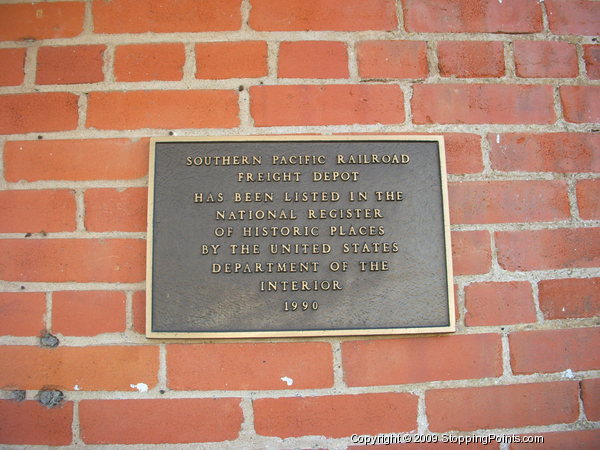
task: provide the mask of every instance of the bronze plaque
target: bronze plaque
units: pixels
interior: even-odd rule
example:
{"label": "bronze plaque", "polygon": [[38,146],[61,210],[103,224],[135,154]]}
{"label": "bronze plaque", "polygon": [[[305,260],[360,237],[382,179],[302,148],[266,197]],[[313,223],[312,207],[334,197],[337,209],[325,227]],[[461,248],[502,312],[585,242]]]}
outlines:
{"label": "bronze plaque", "polygon": [[443,137],[387,136],[295,136],[173,138],[152,140],[149,179],[149,204],[147,296],[147,336],[165,338],[214,338],[429,333],[454,331],[454,308]]}

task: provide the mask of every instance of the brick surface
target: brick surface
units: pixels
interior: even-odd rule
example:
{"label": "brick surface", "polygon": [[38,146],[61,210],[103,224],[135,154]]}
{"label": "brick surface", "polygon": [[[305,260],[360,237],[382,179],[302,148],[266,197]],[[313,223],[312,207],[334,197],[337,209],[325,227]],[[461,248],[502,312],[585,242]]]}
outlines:
{"label": "brick surface", "polygon": [[592,0],[547,0],[546,5],[550,30],[555,34],[598,35],[598,23],[600,23],[600,4]]}
{"label": "brick surface", "polygon": [[576,188],[577,200],[580,217],[584,219],[600,219],[600,203],[598,200],[600,197],[600,179],[592,179],[588,180],[582,180],[577,182]]}
{"label": "brick surface", "polygon": [[133,318],[133,330],[138,333],[145,334],[146,328],[146,291],[138,291],[133,294],[132,300]]}
{"label": "brick surface", "polygon": [[542,133],[538,134],[518,133],[494,134],[487,135],[491,150],[490,157],[492,168],[496,170],[509,171],[544,172],[557,172],[561,173],[582,172],[600,172],[600,134],[594,133]]}
{"label": "brick surface", "polygon": [[239,125],[237,96],[237,92],[222,90],[198,90],[164,91],[155,90],[151,91],[103,92],[91,92],[88,97],[88,104],[87,127],[101,129],[113,129],[122,130],[132,128],[230,128]]}
{"label": "brick surface", "polygon": [[389,85],[333,85],[321,86],[309,85],[303,86],[291,85],[289,86],[254,86],[250,88],[250,108],[255,126],[261,127],[272,126],[305,125],[373,124],[377,123],[388,124],[404,122],[403,94],[399,86]]}
{"label": "brick surface", "polygon": [[64,140],[18,141],[6,142],[4,150],[4,174],[7,181],[74,180],[72,181],[98,180],[138,179],[148,174],[148,140],[142,139],[135,141],[127,139],[90,139],[88,140]]}
{"label": "brick surface", "polygon": [[90,83],[100,82],[104,80],[103,67],[103,56],[106,46],[102,45],[84,45],[82,46],[42,47],[38,50],[37,62],[36,83],[41,85],[54,84],[67,84]]}
{"label": "brick surface", "polygon": [[162,43],[158,44],[143,44],[121,45],[115,48],[114,63],[114,72],[116,81],[148,81],[156,80],[171,81],[181,80],[183,76],[183,66],[185,62],[185,49],[183,43]]}
{"label": "brick surface", "polygon": [[465,322],[466,326],[489,326],[536,322],[536,314],[533,299],[531,284],[527,282],[485,282],[471,284],[465,287],[465,307],[466,311]]}
{"label": "brick surface", "polygon": [[30,240],[15,239],[0,240],[0,279],[10,281],[65,282],[139,282],[145,280],[145,241],[137,239],[37,239]]}
{"label": "brick surface", "polygon": [[80,336],[95,336],[99,334],[125,331],[126,312],[125,307],[125,293],[116,291],[61,291],[53,293],[52,302],[52,331],[63,335]]}
{"label": "brick surface", "polygon": [[483,164],[481,148],[481,140],[480,136],[474,134],[458,133],[453,133],[449,134],[445,134],[446,164],[446,169],[448,173],[456,174],[479,173],[483,170]]}
{"label": "brick surface", "polygon": [[86,400],[81,401],[79,407],[82,440],[87,444],[156,444],[179,443],[217,442],[237,439],[243,419],[239,398],[221,398],[215,399],[207,398],[203,399]]}
{"label": "brick surface", "polygon": [[6,48],[4,49],[0,49],[0,67],[2,67],[2,71],[0,71],[0,86],[16,86],[22,84],[24,79],[24,68],[26,49],[22,48]]}
{"label": "brick surface", "polygon": [[85,209],[85,228],[89,231],[146,231],[148,193],[146,188],[130,188],[125,190],[109,189],[87,189],[84,195]]}
{"label": "brick surface", "polygon": [[50,387],[67,391],[79,390],[88,391],[136,391],[137,383],[145,383],[150,390],[156,385],[157,379],[159,350],[157,346],[103,346],[43,348],[31,346],[3,346],[0,355],[0,386],[4,389],[46,389]]}
{"label": "brick surface", "polygon": [[356,47],[358,62],[358,69],[360,77],[364,78],[411,79],[426,78],[428,74],[427,54],[426,43],[422,41],[407,41],[375,40],[373,41],[362,41],[358,43]]}
{"label": "brick surface", "polygon": [[569,369],[574,371],[583,370],[594,370],[600,368],[600,348],[598,344],[600,337],[600,328],[577,328],[575,329],[539,330],[510,333],[509,338],[512,371],[516,374],[543,373],[559,372]]}
{"label": "brick surface", "polygon": [[[578,416],[578,387],[576,382],[551,382],[536,384],[524,384],[501,386],[473,387],[454,389],[428,390],[425,395],[427,416],[430,430],[434,432],[442,432],[451,430],[468,431],[483,429],[511,428],[533,425],[544,425],[575,422]],[[470,405],[467,407],[460,407],[456,405]]]}
{"label": "brick surface", "polygon": [[532,41],[518,40],[513,43],[516,69],[517,76],[537,78],[544,77],[577,77],[579,70],[575,45],[566,42]]}
{"label": "brick surface", "polygon": [[448,77],[469,78],[492,77],[501,77],[505,74],[504,53],[504,47],[502,42],[468,41],[441,41],[437,43],[438,61],[438,65],[441,76]]}
{"label": "brick surface", "polygon": [[576,123],[595,122],[600,122],[600,104],[597,100],[600,96],[600,86],[560,86],[559,91],[565,120]]}
{"label": "brick surface", "polygon": [[265,436],[277,436],[283,438],[307,435],[316,435],[336,438],[350,436],[354,434],[365,434],[376,435],[380,433],[400,432],[416,429],[417,397],[406,393],[385,393],[381,394],[367,394],[312,397],[266,398],[254,400],[254,427],[257,434]]}
{"label": "brick surface", "polygon": [[265,41],[244,41],[242,42],[212,42],[196,44],[195,48],[196,60],[196,78],[203,79],[251,78],[263,77],[267,75],[268,71],[267,64],[267,46]]}
{"label": "brick surface", "polygon": [[494,0],[405,0],[403,4],[405,27],[408,32],[433,32],[437,33],[452,32],[474,32],[529,33],[542,31],[542,12],[537,0],[505,0],[501,2]]}
{"label": "brick surface", "polygon": [[[464,335],[375,340],[346,341],[342,343],[342,352],[345,383],[349,386],[369,386],[417,383],[440,380],[471,379],[501,376],[502,372],[502,361],[500,336],[495,334],[480,334],[478,335]],[[418,360],[420,364],[414,364]]]}
{"label": "brick surface", "polygon": [[463,232],[452,232],[451,237],[454,275],[471,275],[488,273],[491,268],[491,256],[490,237],[488,231],[467,231]]}
{"label": "brick surface", "polygon": [[263,31],[318,31],[322,30],[343,31],[378,30],[394,30],[397,25],[397,20],[394,0],[347,0],[342,3],[335,0],[288,0],[284,2],[277,0],[251,0],[250,25],[253,29]]}
{"label": "brick surface", "polygon": [[11,134],[35,132],[56,131],[72,130],[77,127],[78,115],[78,96],[70,93],[56,92],[49,92],[45,93],[33,93],[0,95],[0,134]]}
{"label": "brick surface", "polygon": [[76,229],[76,208],[74,192],[69,190],[11,190],[9,191],[0,191],[0,232],[11,233],[21,232],[26,233],[72,231]]}
{"label": "brick surface", "polygon": [[84,2],[40,2],[36,3],[6,4],[0,5],[0,40],[21,40],[75,37],[80,34],[83,30]]}
{"label": "brick surface", "polygon": [[141,2],[134,0],[112,0],[108,3],[104,0],[93,0],[93,9],[94,29],[95,33],[137,33],[154,32],[159,33],[192,32],[227,31],[238,30],[241,25],[241,0],[205,0],[201,1],[191,0],[148,0]]}
{"label": "brick surface", "polygon": [[50,446],[69,445],[72,441],[73,402],[66,402],[56,408],[45,408],[36,401],[28,401],[18,402],[7,400],[0,400],[0,443],[16,445],[46,445]]}
{"label": "brick surface", "polygon": [[584,58],[586,66],[586,72],[589,79],[597,80],[600,79],[600,45],[584,45]]}
{"label": "brick surface", "polygon": [[333,387],[333,367],[331,346],[327,343],[312,342],[302,343],[275,343],[207,344],[191,345],[187,344],[171,345],[167,346],[168,388],[178,390],[262,390],[324,388]]}
{"label": "brick surface", "polygon": [[570,212],[566,181],[476,181],[450,183],[449,190],[450,217],[453,224],[503,223],[510,222],[540,222],[570,219]]}
{"label": "brick surface", "polygon": [[[536,436],[540,436],[544,439],[542,448],[545,450],[588,450],[600,447],[600,430],[596,429],[588,430],[564,431],[557,432],[535,433]],[[531,443],[512,443],[510,448],[516,450],[524,450],[533,448]],[[531,437],[532,433],[526,435]]]}
{"label": "brick surface", "polygon": [[561,229],[530,231],[496,232],[496,245],[498,249],[498,261],[501,267],[510,271],[544,270],[577,267],[600,267],[600,246],[592,244],[600,241],[600,228],[583,228],[579,229]]}
{"label": "brick surface", "polygon": [[591,379],[583,380],[581,384],[582,392],[582,396],[586,417],[591,421],[600,421],[600,378],[595,379]]}
{"label": "brick surface", "polygon": [[600,278],[595,278],[573,279],[542,280],[538,283],[540,308],[546,319],[558,319],[592,317],[600,314]]}
{"label": "brick surface", "polygon": [[283,78],[348,78],[349,74],[348,67],[348,56],[345,42],[333,41],[293,41],[291,42],[282,42],[279,47],[278,62],[278,77]]}
{"label": "brick surface", "polygon": [[23,336],[38,336],[44,328],[44,318],[46,311],[46,305],[45,294],[42,292],[4,292],[0,294],[0,335]]}

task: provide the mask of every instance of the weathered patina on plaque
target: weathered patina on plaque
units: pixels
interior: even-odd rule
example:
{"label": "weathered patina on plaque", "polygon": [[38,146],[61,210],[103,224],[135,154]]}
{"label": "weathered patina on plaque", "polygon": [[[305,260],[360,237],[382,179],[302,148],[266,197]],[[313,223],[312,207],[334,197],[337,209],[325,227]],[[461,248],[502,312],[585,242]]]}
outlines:
{"label": "weathered patina on plaque", "polygon": [[454,313],[443,139],[439,137],[403,136],[281,137],[222,137],[154,139],[151,144],[147,289],[147,337],[258,337],[424,333],[454,331]]}

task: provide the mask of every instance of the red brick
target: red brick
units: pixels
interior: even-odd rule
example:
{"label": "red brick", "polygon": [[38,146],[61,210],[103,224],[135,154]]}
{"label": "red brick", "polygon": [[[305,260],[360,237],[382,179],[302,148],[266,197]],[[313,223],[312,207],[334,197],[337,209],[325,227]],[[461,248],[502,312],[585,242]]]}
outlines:
{"label": "red brick", "polygon": [[[347,341],[342,343],[344,379],[348,386],[369,386],[417,383],[433,381],[495,377],[502,375],[502,354],[500,336],[496,334],[479,334],[477,335],[458,335],[396,339]],[[413,364],[418,360],[421,364]]]}
{"label": "red brick", "polygon": [[16,134],[33,132],[73,130],[77,127],[78,117],[78,96],[70,93],[56,92],[0,95],[0,134]]}
{"label": "red brick", "polygon": [[588,78],[596,80],[600,79],[600,45],[584,45],[584,58],[586,66],[586,70]]}
{"label": "red brick", "polygon": [[413,123],[418,124],[438,123],[443,124],[462,123],[473,124],[484,123],[517,124],[553,123],[556,119],[554,111],[552,87],[543,85],[507,85],[473,84],[466,85],[452,84],[413,85],[412,109],[413,113]]}
{"label": "red brick", "polygon": [[61,347],[50,349],[31,346],[3,346],[0,352],[0,386],[4,389],[39,389],[51,387],[62,390],[105,391],[136,391],[137,383],[145,383],[150,390],[156,385],[159,362],[159,350],[157,346],[113,346]]}
{"label": "red brick", "polygon": [[395,124],[404,122],[403,94],[398,85],[329,85],[325,86],[307,85],[303,86],[297,85],[281,86],[254,86],[250,88],[251,102],[250,107],[255,126],[322,125],[361,124]]}
{"label": "red brick", "polygon": [[468,41],[440,41],[437,46],[438,50],[438,66],[441,75],[445,77],[473,78],[496,77],[501,77],[505,74],[504,51],[503,42]]}
{"label": "red brick", "polygon": [[449,184],[449,198],[451,223],[458,224],[532,222],[541,222],[561,220],[570,218],[570,212],[566,181],[475,181],[473,182],[458,182]]}
{"label": "red brick", "polygon": [[46,310],[45,294],[41,292],[4,292],[0,294],[0,335],[25,336],[38,336],[44,327],[44,318]]}
{"label": "red brick", "polygon": [[467,431],[482,429],[512,428],[533,425],[545,425],[574,422],[578,417],[578,387],[576,382],[551,382],[536,384],[525,384],[432,390],[427,391],[425,395],[427,416],[430,430],[434,432],[442,432],[450,430]]}
{"label": "red brick", "polygon": [[600,219],[600,202],[597,201],[600,197],[600,179],[591,179],[589,180],[581,180],[577,182],[577,201],[581,218],[586,219]]}
{"label": "red brick", "polygon": [[600,5],[597,1],[581,0],[546,0],[546,7],[548,16],[549,26],[552,33],[557,34],[590,35],[598,35],[598,23],[600,23]]}
{"label": "red brick", "polygon": [[[543,445],[539,446],[545,450],[588,450],[600,447],[600,430],[596,429],[582,430],[556,432],[538,433],[540,432],[528,433],[527,436],[539,436],[543,438]],[[531,450],[532,443],[510,443],[511,450],[527,449]]]}
{"label": "red brick", "polygon": [[333,373],[332,352],[330,344],[317,342],[299,343],[252,343],[230,344],[200,344],[196,345],[184,344],[168,345],[167,350],[168,384],[169,388],[179,390],[262,390],[328,388],[333,386]]}
{"label": "red brick", "polygon": [[28,181],[53,180],[71,180],[75,181],[92,180],[109,180],[136,179],[146,176],[148,172],[148,140],[142,139],[135,141],[127,139],[92,139],[88,140],[52,140],[22,141],[6,142],[4,150],[4,174],[7,181],[12,182],[23,180]]}
{"label": "red brick", "polygon": [[224,31],[239,30],[241,25],[241,0],[148,0],[141,2],[134,0],[112,0],[108,3],[104,0],[93,0],[94,29],[95,33],[143,33],[147,32],[170,33]]}
{"label": "red brick", "polygon": [[539,134],[517,133],[509,133],[507,134],[492,134],[488,135],[491,151],[490,158],[493,169],[505,171],[547,172],[569,173],[574,172],[600,172],[600,133],[549,133]]}
{"label": "red brick", "polygon": [[2,71],[0,71],[0,86],[13,86],[22,85],[24,78],[24,68],[26,49],[22,48],[7,48],[5,49],[0,49],[0,67],[2,67]]}
{"label": "red brick", "polygon": [[593,317],[600,314],[600,278],[587,278],[583,279],[568,279],[546,280],[540,281],[538,286],[539,292],[539,300],[540,308],[546,319],[557,319],[576,318]]}
{"label": "red brick", "polygon": [[0,240],[0,279],[8,281],[57,282],[118,282],[129,283],[140,282],[145,279],[145,240],[135,239],[33,239],[29,240],[17,239]]}
{"label": "red brick", "polygon": [[21,40],[75,37],[83,31],[83,20],[85,4],[81,2],[37,2],[39,3],[4,4],[0,6],[0,40]]}
{"label": "red brick", "polygon": [[146,330],[146,291],[138,291],[133,294],[132,300],[133,318],[133,330],[138,333],[145,334]]}
{"label": "red brick", "polygon": [[496,232],[496,245],[498,249],[498,261],[501,267],[509,271],[543,270],[582,267],[600,267],[600,228],[582,228],[578,229],[550,229],[534,231],[524,231]]}
{"label": "red brick", "polygon": [[363,41],[358,43],[356,48],[357,52],[359,76],[363,78],[385,78],[392,79],[396,78],[409,79],[426,78],[428,75],[427,50],[425,41],[405,41],[375,40],[373,41]]}
{"label": "red brick", "polygon": [[405,0],[403,4],[405,27],[408,32],[471,32],[530,33],[542,31],[542,9],[536,0],[505,0],[501,2],[494,0]]}
{"label": "red brick", "polygon": [[536,315],[530,282],[484,282],[471,284],[465,287],[465,307],[466,311],[465,322],[466,326],[489,326],[536,322]]}
{"label": "red brick", "polygon": [[565,120],[569,122],[579,123],[592,122],[600,122],[600,103],[597,98],[600,98],[600,86],[561,86],[559,89],[560,96],[563,109]]}
{"label": "red brick", "polygon": [[454,275],[466,275],[483,274],[488,273],[491,268],[491,257],[490,237],[488,231],[465,231],[463,232],[452,232],[451,237]]}
{"label": "red brick", "polygon": [[542,77],[577,77],[579,72],[575,45],[565,42],[537,41],[530,41],[520,40],[513,43],[517,76],[537,78]]}
{"label": "red brick", "polygon": [[282,42],[279,47],[278,64],[278,77],[283,78],[349,78],[348,63],[348,56],[345,42],[333,41],[294,41],[292,42]]}
{"label": "red brick", "polygon": [[578,328],[574,329],[539,330],[512,333],[509,337],[511,356],[511,365],[514,373],[519,374],[559,372],[568,369],[576,371],[583,370],[594,370],[600,368],[600,348],[598,344],[600,337],[600,328]]}
{"label": "red brick", "polygon": [[265,436],[296,437],[307,435],[316,435],[337,438],[349,436],[353,434],[367,434],[376,435],[380,433],[400,432],[416,429],[417,397],[406,393],[385,393],[377,394],[343,395],[333,396],[274,398],[266,398],[254,400],[254,426],[257,434]]}
{"label": "red brick", "polygon": [[267,46],[265,41],[243,41],[241,42],[212,42],[197,44],[195,48],[196,56],[196,78],[201,79],[253,78],[262,77],[268,75],[267,60]]}
{"label": "red brick", "polygon": [[[582,396],[587,419],[591,421],[600,421],[600,377],[595,379],[582,380]],[[600,443],[600,438],[598,442]]]}
{"label": "red brick", "polygon": [[251,0],[250,25],[253,29],[263,31],[321,31],[325,30],[340,31],[383,30],[394,30],[397,25],[397,20],[394,0],[346,0],[342,3],[335,0],[287,0],[283,2],[276,0]]}
{"label": "red brick", "polygon": [[83,46],[43,47],[38,50],[36,79],[36,83],[41,85],[54,84],[67,84],[90,83],[100,82],[104,80],[103,68],[103,56],[106,46],[102,45],[86,45]]}
{"label": "red brick", "polygon": [[9,191],[0,191],[0,232],[10,233],[15,232],[35,233],[44,231],[45,232],[72,231],[76,229],[76,205],[73,191],[67,190],[11,190]]}
{"label": "red brick", "polygon": [[79,409],[82,440],[87,444],[154,444],[216,442],[236,439],[239,435],[243,418],[239,398],[214,398],[194,399],[183,399],[104,400],[84,400],[80,402]]}
{"label": "red brick", "polygon": [[447,173],[457,174],[480,173],[483,169],[483,164],[481,148],[481,140],[480,136],[474,134],[453,133],[449,134],[445,134],[446,166]]}
{"label": "red brick", "polygon": [[50,408],[44,407],[36,401],[26,401],[18,402],[7,400],[0,400],[0,440],[1,444],[24,445],[47,445],[52,446],[69,445],[72,441],[73,402],[65,402],[58,407]]}
{"label": "red brick", "polygon": [[118,46],[115,51],[114,62],[115,81],[127,81],[131,82],[140,81],[165,80],[181,80],[183,76],[183,66],[185,62],[185,49],[183,43],[162,43],[158,44],[144,44],[122,45]]}
{"label": "red brick", "polygon": [[226,90],[197,90],[163,91],[155,90],[153,91],[100,92],[91,92],[88,97],[88,104],[87,127],[101,129],[159,128],[229,128],[237,126],[239,122],[238,113],[237,92]]}
{"label": "red brick", "polygon": [[85,193],[85,228],[89,231],[146,231],[146,225],[147,207],[148,197],[146,188],[130,188],[121,191],[116,189],[88,189]]}
{"label": "red brick", "polygon": [[119,332],[125,331],[126,312],[125,307],[125,296],[123,292],[111,291],[62,291],[53,293],[52,302],[52,331],[63,335],[80,336],[93,336],[104,333]]}

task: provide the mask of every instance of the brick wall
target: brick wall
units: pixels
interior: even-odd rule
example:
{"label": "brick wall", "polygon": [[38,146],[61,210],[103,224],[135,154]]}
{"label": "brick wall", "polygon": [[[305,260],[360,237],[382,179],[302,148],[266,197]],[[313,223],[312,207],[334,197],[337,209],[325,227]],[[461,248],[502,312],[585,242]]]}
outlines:
{"label": "brick wall", "polygon": [[[0,443],[86,446],[100,444],[212,443],[207,448],[347,448],[350,435],[392,432],[543,434],[552,449],[600,447],[600,200],[600,46],[593,35],[600,30],[600,1],[584,0],[115,0],[30,2],[0,1],[0,389]],[[144,338],[145,225],[149,136],[339,133],[441,133],[446,137],[458,321],[456,335],[421,337],[296,339],[192,343],[150,341]],[[497,444],[490,448],[517,449],[519,445]]]}

